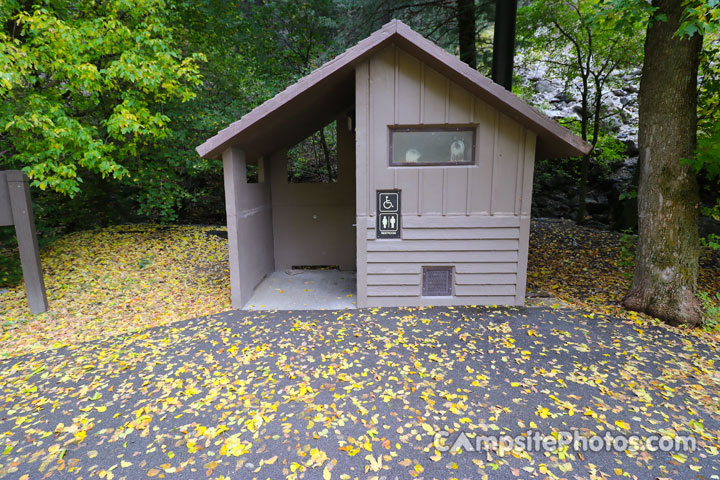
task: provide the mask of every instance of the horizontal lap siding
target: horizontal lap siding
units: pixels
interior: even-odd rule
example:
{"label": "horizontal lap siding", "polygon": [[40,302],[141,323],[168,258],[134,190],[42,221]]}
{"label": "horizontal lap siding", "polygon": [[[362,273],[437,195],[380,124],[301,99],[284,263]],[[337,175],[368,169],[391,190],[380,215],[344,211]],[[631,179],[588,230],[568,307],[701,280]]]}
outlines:
{"label": "horizontal lap siding", "polygon": [[468,216],[464,215],[450,216],[408,216],[402,218],[402,228],[407,229],[458,228],[489,228],[512,227],[520,228],[520,219],[516,216],[496,216],[482,215]]}
{"label": "horizontal lap siding", "polygon": [[471,285],[490,285],[494,284],[511,285],[515,285],[517,280],[517,276],[515,273],[499,274],[466,274],[458,273],[455,280],[456,284]]}
{"label": "horizontal lap siding", "polygon": [[[494,252],[492,251],[438,251],[427,252],[423,251],[389,251],[379,252],[368,250],[367,258],[369,263],[394,263],[400,260],[407,262],[424,263],[431,262],[438,263],[453,264],[457,262],[466,263],[517,262],[518,258],[517,251]],[[372,241],[367,247],[371,248]]]}
{"label": "horizontal lap siding", "polygon": [[368,297],[388,297],[409,296],[411,297],[418,296],[418,291],[417,286],[409,285],[381,285],[383,286],[368,285]]}
{"label": "horizontal lap siding", "polygon": [[[401,274],[421,274],[421,265],[434,266],[438,266],[446,264],[442,262],[423,262],[422,264],[418,263],[375,263],[367,265],[367,273],[372,275]],[[455,262],[455,271],[458,275],[462,273],[477,274],[514,273],[517,271],[517,263],[513,262],[497,263],[469,263]]]}
{"label": "horizontal lap siding", "polygon": [[511,296],[515,294],[516,287],[514,283],[509,285],[455,285],[455,294],[458,296],[480,296],[503,295]]}
{"label": "horizontal lap siding", "polygon": [[454,303],[473,304],[513,304],[516,293],[520,229],[517,217],[469,216],[430,216],[418,217],[406,214],[402,218],[402,240],[377,240],[374,225],[370,222],[366,223],[367,292],[368,304],[373,306],[392,305],[392,299],[402,305],[453,304],[447,297],[422,297],[422,266],[454,266],[453,283]]}
{"label": "horizontal lap siding", "polygon": [[402,296],[390,297],[372,297],[369,301],[369,306],[379,307],[408,306],[426,306],[430,305],[435,306],[462,305],[515,305],[515,295],[497,296],[484,296],[450,297],[435,297],[431,298],[423,297]]}
{"label": "horizontal lap siding", "polygon": [[[398,274],[392,273],[394,274],[380,274],[370,275],[368,278],[368,285],[419,285],[421,280],[420,277],[420,273]],[[413,268],[414,273],[419,269]]]}
{"label": "horizontal lap siding", "polygon": [[413,251],[424,252],[451,251],[473,252],[488,251],[517,251],[519,244],[518,239],[502,239],[498,240],[490,239],[469,239],[463,240],[449,239],[447,240],[405,240],[401,242],[397,242],[392,240],[384,241],[376,241],[368,244],[368,252],[409,252]]}
{"label": "horizontal lap siding", "polygon": [[[456,228],[448,227],[441,230],[429,228],[416,229],[406,228],[403,229],[403,238],[407,240],[423,240],[462,239],[466,240],[479,239],[519,239],[519,228]],[[374,229],[367,229],[367,239],[374,239],[376,234]]]}

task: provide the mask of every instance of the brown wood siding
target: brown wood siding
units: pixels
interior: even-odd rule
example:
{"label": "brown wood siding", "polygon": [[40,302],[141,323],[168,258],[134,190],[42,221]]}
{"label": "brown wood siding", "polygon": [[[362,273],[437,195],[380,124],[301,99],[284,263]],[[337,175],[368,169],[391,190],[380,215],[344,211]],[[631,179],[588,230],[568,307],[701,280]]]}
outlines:
{"label": "brown wood siding", "polygon": [[[454,266],[453,283],[453,292],[458,303],[487,304],[497,304],[501,296],[506,303],[514,304],[518,281],[517,277],[520,245],[520,227],[517,217],[463,216],[437,216],[409,217],[409,225],[403,227],[403,238],[399,240],[376,240],[374,224],[366,224],[366,283],[368,304],[378,306],[382,304],[378,299],[397,298],[400,304],[436,304],[438,297],[422,297],[422,266],[445,265]],[[518,225],[513,227],[499,226],[513,224]]]}
{"label": "brown wood siding", "polygon": [[[523,304],[524,298],[532,172],[535,150],[535,134],[403,50],[390,46],[356,67],[356,82],[358,306],[481,304]],[[475,163],[469,166],[389,166],[389,125],[473,125],[476,129]],[[375,192],[380,189],[400,189],[402,193],[402,238],[398,240],[375,240]],[[453,297],[422,297],[422,266],[453,266]]]}
{"label": "brown wood siding", "polygon": [[[488,263],[466,262],[455,262],[455,271],[457,275],[466,274],[479,274],[510,273],[514,274],[518,270],[516,262],[500,262]],[[366,266],[366,275],[370,276],[380,274],[420,274],[422,265],[432,266],[445,264],[441,262],[402,263],[398,262],[394,263],[374,263]]]}

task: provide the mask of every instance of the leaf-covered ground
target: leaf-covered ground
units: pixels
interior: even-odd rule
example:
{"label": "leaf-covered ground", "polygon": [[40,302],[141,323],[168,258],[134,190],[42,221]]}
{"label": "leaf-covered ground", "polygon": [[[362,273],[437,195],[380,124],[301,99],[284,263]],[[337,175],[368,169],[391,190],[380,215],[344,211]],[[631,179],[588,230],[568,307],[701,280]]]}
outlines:
{"label": "leaf-covered ground", "polygon": [[[552,220],[542,219],[533,222],[531,230],[528,271],[528,291],[530,296],[549,297],[550,301],[544,303],[553,304],[552,299],[558,299],[567,304],[600,314],[616,315],[631,319],[638,318],[637,314],[623,309],[620,301],[630,288],[634,267],[634,245],[637,238],[633,236],[578,226],[567,220]],[[709,293],[720,292],[720,252],[705,247],[701,250],[698,290]]]}
{"label": "leaf-covered ground", "polygon": [[[229,309],[226,242],[213,227],[124,226],[69,235],[42,253],[52,313],[33,317],[27,311],[22,287],[2,294],[2,356],[0,370],[0,478],[56,478],[328,478],[407,477],[430,478],[602,478],[621,475],[636,478],[717,478],[720,426],[720,378],[714,337],[671,329],[620,309],[617,303],[629,284],[631,268],[626,237],[555,222],[536,222],[532,231],[529,287],[534,297],[584,308],[581,312],[559,308],[501,309],[488,308],[372,309],[349,312],[229,313],[193,318]],[[515,435],[530,431],[550,435],[561,430],[589,435],[692,435],[699,444],[694,452],[528,450],[452,453],[438,451],[432,443],[436,432]],[[719,289],[718,256],[704,251],[700,287],[710,292]]]}
{"label": "leaf-covered ground", "polygon": [[[715,366],[718,359],[716,347],[658,327],[550,308],[508,309],[467,308],[371,309],[348,312],[232,312],[184,321],[128,335],[5,360],[0,363],[0,477],[26,479],[53,478],[325,478],[609,478],[714,478],[720,467],[720,377]],[[575,431],[582,435],[691,436],[698,442],[693,452],[643,450],[582,452],[569,448],[541,451],[530,449],[442,452],[434,446],[435,433],[447,431],[451,438],[463,430],[468,436]]]}
{"label": "leaf-covered ground", "polygon": [[176,321],[224,311],[230,309],[227,240],[214,233],[226,234],[226,229],[216,227],[133,225],[124,225],[99,230],[74,233],[63,237],[41,253],[50,312],[35,317],[29,313],[23,284],[0,294],[0,358],[34,352],[135,331]]}
{"label": "leaf-covered ground", "polygon": [[[42,260],[51,312],[36,317],[29,313],[22,284],[0,295],[0,358],[36,352],[84,341],[95,340],[230,309],[229,275],[227,260],[227,240],[218,235],[226,232],[224,227],[125,225],[67,235],[42,252]],[[589,311],[634,319],[638,316],[621,308],[619,302],[631,284],[632,268],[632,237],[575,226],[571,221],[533,221],[529,254],[528,292],[548,306],[562,303]],[[700,289],[710,293],[720,291],[720,254],[705,249],[701,258]]]}

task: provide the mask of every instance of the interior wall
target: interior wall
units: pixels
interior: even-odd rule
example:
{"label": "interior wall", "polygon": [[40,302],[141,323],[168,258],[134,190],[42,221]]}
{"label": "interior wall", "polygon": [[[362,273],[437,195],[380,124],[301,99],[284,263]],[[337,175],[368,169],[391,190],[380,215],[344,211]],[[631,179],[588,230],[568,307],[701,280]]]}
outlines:
{"label": "interior wall", "polygon": [[[226,203],[232,302],[233,308],[243,308],[250,298],[255,288],[266,275],[274,271],[273,240],[273,229],[270,186],[267,182],[247,184],[247,159],[243,151],[233,146],[223,153],[223,163]],[[260,158],[257,163],[261,173],[260,177],[267,176],[267,160]]]}
{"label": "interior wall", "polygon": [[[358,306],[465,304],[520,304],[524,302],[533,167],[535,151],[535,134],[401,49],[391,45],[356,67],[357,169]],[[466,166],[389,166],[389,125],[433,125],[468,125],[476,128],[476,144],[474,164]],[[376,214],[375,192],[379,189],[401,189],[402,239],[376,240],[375,223]],[[453,266],[453,295],[444,298],[422,296],[422,266]]]}
{"label": "interior wall", "polygon": [[276,270],[283,270],[300,265],[306,266],[337,265],[343,270],[356,270],[355,221],[355,133],[348,129],[347,114],[342,114],[337,119],[338,177],[336,183],[290,183],[287,179],[287,150],[279,151],[271,157],[270,177],[272,192],[274,258]]}

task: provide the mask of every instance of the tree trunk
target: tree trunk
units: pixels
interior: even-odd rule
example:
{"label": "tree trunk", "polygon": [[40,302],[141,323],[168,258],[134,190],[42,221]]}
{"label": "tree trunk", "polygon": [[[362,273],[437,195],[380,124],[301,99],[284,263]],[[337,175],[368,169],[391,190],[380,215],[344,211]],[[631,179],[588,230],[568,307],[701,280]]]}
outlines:
{"label": "tree trunk", "polygon": [[[673,325],[698,326],[702,321],[701,309],[695,295],[699,265],[698,208],[699,197],[697,180],[693,170],[682,161],[694,155],[697,120],[696,114],[698,58],[703,39],[697,34],[690,38],[676,36],[683,12],[682,0],[653,0],[653,6],[657,7],[647,32],[644,49],[645,55],[640,87],[639,106],[640,183],[638,192],[639,232],[635,271],[632,287],[622,302],[627,309],[645,312]],[[656,19],[660,14],[667,15],[667,22]]]}
{"label": "tree trunk", "polygon": [[581,159],[580,178],[578,188],[578,204],[575,221],[579,225],[585,224],[586,208],[586,202],[589,166],[590,160],[590,154],[585,154]]}
{"label": "tree trunk", "polygon": [[457,0],[457,5],[456,16],[458,24],[458,40],[460,59],[474,69],[476,68],[477,64],[476,38],[475,37],[476,21],[475,0]]}
{"label": "tree trunk", "polygon": [[[581,224],[585,223],[586,209],[586,199],[588,183],[588,174],[591,154],[587,154],[582,157],[581,170],[578,198],[578,210],[576,216],[576,223]],[[593,121],[593,129],[591,143],[595,146],[598,142],[600,130],[602,99],[603,82],[598,81],[596,76]],[[584,140],[587,140],[588,132],[589,112],[584,110],[582,134]],[[587,98],[583,96],[584,100],[584,106],[587,102]],[[584,90],[587,91],[587,85]]]}
{"label": "tree trunk", "polygon": [[333,175],[331,161],[331,157],[324,131],[324,127],[320,129],[320,138],[324,156],[327,171],[328,183],[332,183],[333,179]]}
{"label": "tree trunk", "polygon": [[[587,191],[587,181],[589,166],[590,154],[585,154],[581,160],[581,167],[578,191],[578,208],[576,214],[576,224],[583,224],[585,221],[586,208],[585,199]],[[588,136],[589,110],[588,99],[589,92],[588,88],[588,72],[583,72],[582,76],[582,82],[581,105],[582,109],[581,116],[581,138],[587,142]]]}

